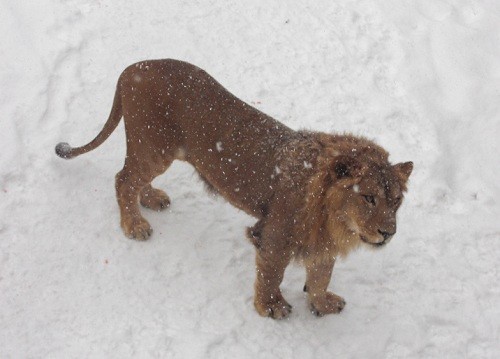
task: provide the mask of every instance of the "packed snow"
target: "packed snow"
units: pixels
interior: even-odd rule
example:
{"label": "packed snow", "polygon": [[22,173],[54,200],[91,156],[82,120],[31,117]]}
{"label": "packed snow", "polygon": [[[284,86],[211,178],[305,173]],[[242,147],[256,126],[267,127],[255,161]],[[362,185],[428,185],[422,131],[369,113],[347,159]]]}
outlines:
{"label": "packed snow", "polygon": [[[468,358],[500,358],[500,220],[500,2],[493,0],[389,0],[253,1],[249,2],[199,1],[1,0],[0,5],[0,144],[0,358]],[[67,162],[55,156],[54,146],[61,141],[80,146],[94,138],[108,117],[119,72],[137,60],[174,57],[201,66],[238,97],[293,128],[365,135],[387,148],[393,162],[412,160],[415,164],[406,198],[399,212],[398,234],[383,250],[362,249],[337,263],[330,288],[348,301],[343,313],[317,318],[308,311],[302,287],[306,276],[298,265],[288,268],[281,289],[294,308],[289,320],[277,321],[259,316],[253,308],[254,248],[245,238],[245,228],[256,221],[205,190],[190,166],[178,161],[154,184],[168,192],[173,205],[165,212],[142,211],[155,230],[151,239],[142,243],[125,238],[120,228],[113,177],[122,167],[126,147],[123,124],[97,150]]]}

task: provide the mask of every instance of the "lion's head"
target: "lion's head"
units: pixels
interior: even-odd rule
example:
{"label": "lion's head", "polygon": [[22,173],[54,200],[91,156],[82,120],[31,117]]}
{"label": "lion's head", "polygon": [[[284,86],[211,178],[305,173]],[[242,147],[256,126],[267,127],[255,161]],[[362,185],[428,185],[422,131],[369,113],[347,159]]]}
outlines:
{"label": "lion's head", "polygon": [[396,213],[402,203],[407,181],[413,169],[413,162],[408,162],[392,165],[387,162],[368,160],[348,155],[342,155],[335,158],[330,168],[333,181],[326,194],[326,205],[331,206],[330,213],[330,221],[334,224],[341,222],[362,241],[374,246],[381,246],[389,242],[396,232]]}
{"label": "lion's head", "polygon": [[319,170],[309,183],[308,197],[306,207],[307,215],[312,235],[311,244],[316,243],[315,247],[320,243],[331,242],[337,254],[346,254],[353,248],[363,243],[376,247],[380,247],[389,242],[396,232],[396,213],[402,203],[407,181],[413,169],[413,162],[408,162],[391,165],[387,159],[387,153],[378,146],[370,146],[369,150],[351,151],[346,154],[341,154],[336,150],[334,155],[322,158],[319,162]]}

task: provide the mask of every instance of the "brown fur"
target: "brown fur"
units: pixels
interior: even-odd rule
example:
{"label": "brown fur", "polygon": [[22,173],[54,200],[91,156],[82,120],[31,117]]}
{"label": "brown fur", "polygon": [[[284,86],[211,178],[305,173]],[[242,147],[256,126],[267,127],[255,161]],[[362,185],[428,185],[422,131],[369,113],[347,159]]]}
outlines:
{"label": "brown fur", "polygon": [[255,306],[260,315],[283,319],[290,313],[291,307],[282,296],[279,288],[286,267],[292,259],[302,262],[307,270],[306,286],[311,310],[318,315],[340,312],[346,303],[342,298],[327,291],[335,259],[357,247],[364,242],[377,247],[387,243],[396,230],[395,215],[413,167],[411,162],[391,166],[386,151],[369,140],[349,135],[338,135],[292,130],[235,97],[201,69],[183,62],[171,60],[142,61],[127,68],[120,76],[110,117],[99,135],[86,146],[75,148],[59,143],[55,153],[64,158],[71,158],[96,148],[112,133],[123,115],[127,140],[127,154],[124,167],[116,176],[116,191],[121,214],[121,226],[127,236],[141,240],[147,238],[152,232],[150,225],[140,214],[138,200],[143,206],[156,210],[164,209],[170,202],[166,193],[150,186],[151,181],[166,170],[175,159],[191,163],[209,187],[234,205],[258,219],[258,223],[246,232],[256,248]]}

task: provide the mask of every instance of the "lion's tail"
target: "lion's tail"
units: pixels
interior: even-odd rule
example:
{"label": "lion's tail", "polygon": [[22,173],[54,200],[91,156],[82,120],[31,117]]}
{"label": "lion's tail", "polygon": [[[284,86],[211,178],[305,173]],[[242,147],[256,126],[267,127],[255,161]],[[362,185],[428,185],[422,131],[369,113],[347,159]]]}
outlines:
{"label": "lion's tail", "polygon": [[55,147],[55,151],[58,156],[65,159],[70,159],[90,151],[101,145],[110,135],[115,130],[121,119],[123,114],[122,111],[122,106],[120,86],[120,80],[117,85],[117,86],[111,111],[108,119],[100,133],[89,143],[83,146],[73,148],[68,143],[62,142]]}

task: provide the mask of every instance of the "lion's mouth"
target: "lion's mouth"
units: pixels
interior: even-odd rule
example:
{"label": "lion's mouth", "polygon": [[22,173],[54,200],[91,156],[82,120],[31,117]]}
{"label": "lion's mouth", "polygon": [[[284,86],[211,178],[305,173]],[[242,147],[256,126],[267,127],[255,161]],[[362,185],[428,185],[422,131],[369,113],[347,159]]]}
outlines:
{"label": "lion's mouth", "polygon": [[376,243],[368,241],[363,235],[360,235],[360,240],[364,242],[375,247],[380,247],[386,244],[386,240],[385,239],[381,242]]}

